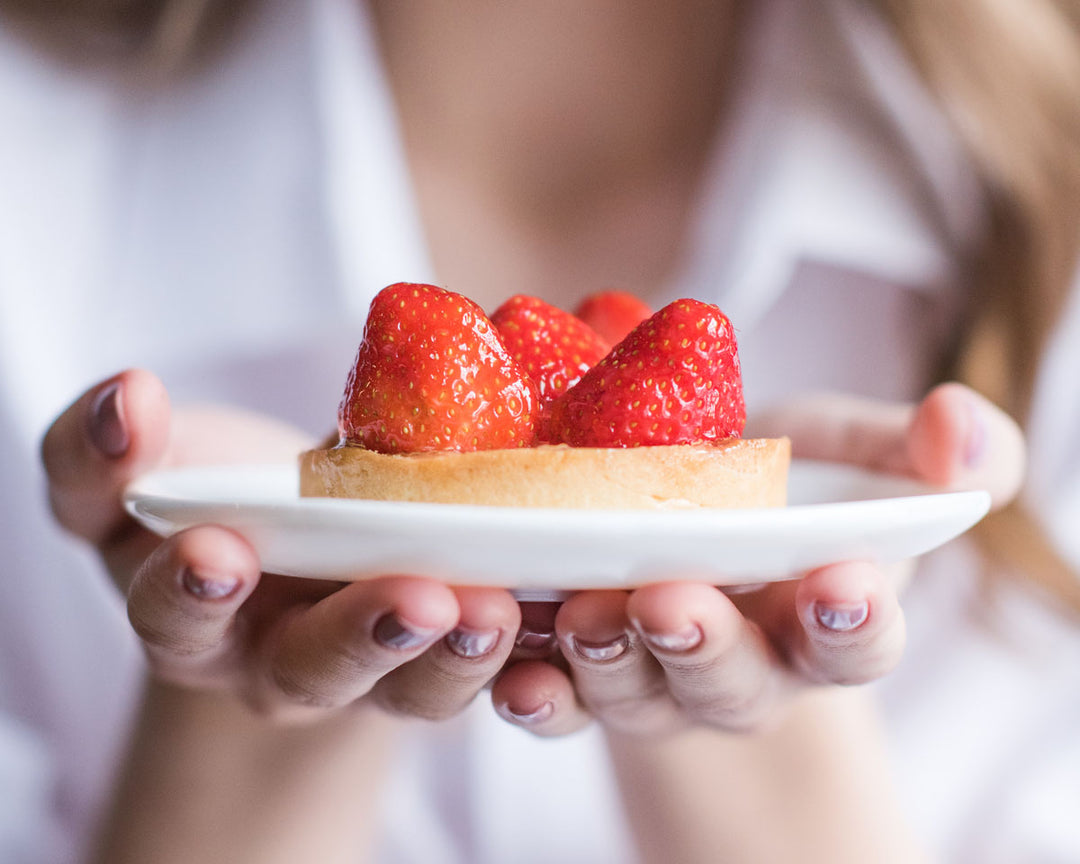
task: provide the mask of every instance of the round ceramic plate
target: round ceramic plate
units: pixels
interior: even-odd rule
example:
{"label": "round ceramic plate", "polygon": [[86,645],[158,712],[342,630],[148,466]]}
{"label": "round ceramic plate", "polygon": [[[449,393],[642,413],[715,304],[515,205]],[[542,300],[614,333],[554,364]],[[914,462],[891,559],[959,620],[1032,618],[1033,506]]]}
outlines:
{"label": "round ceramic plate", "polygon": [[990,495],[983,491],[941,493],[907,481],[832,464],[794,461],[789,477],[789,507],[745,510],[593,511],[510,508],[300,498],[295,465],[201,467],[157,472],[137,480],[125,493],[127,509],[138,521],[163,537],[196,524],[214,523],[234,528],[254,545],[266,571],[293,576],[351,581],[389,573],[426,575],[452,583],[509,587],[523,598],[544,598],[568,591],[597,588],[626,588],[657,581],[687,579],[728,586],[789,579],[817,565],[866,558],[883,564],[923,554],[964,532],[987,513]]}

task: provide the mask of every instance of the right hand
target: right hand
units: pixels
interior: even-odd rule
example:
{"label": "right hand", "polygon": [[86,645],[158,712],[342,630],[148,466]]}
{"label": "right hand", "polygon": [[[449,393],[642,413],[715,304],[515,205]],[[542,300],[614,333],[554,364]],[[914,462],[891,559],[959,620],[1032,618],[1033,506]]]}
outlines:
{"label": "right hand", "polygon": [[[827,685],[867,684],[887,674],[902,657],[906,633],[900,594],[913,562],[882,566],[870,561],[841,561],[750,592],[728,595],[709,584],[664,582],[624,591],[584,591],[566,600],[553,622],[568,670],[549,663],[520,663],[503,673],[491,690],[496,706],[512,722],[542,736],[565,734],[595,719],[617,733],[641,737],[664,735],[699,726],[739,732],[776,729],[797,697]],[[936,386],[918,405],[885,403],[835,395],[812,396],[756,419],[751,437],[790,436],[795,457],[827,460],[911,478],[946,489],[987,489],[994,507],[1003,507],[1017,495],[1024,473],[1025,445],[1019,426],[996,407],[961,384]]]}
{"label": "right hand", "polygon": [[144,646],[152,673],[164,681],[196,689],[226,691],[274,719],[314,719],[353,705],[376,705],[393,713],[436,719],[450,716],[463,709],[507,661],[520,625],[520,609],[510,593],[498,589],[454,588],[420,577],[392,576],[347,584],[294,579],[261,572],[257,553],[238,534],[220,526],[197,526],[163,540],[138,526],[122,509],[121,494],[127,482],[158,467],[218,463],[292,460],[312,443],[300,432],[261,416],[214,407],[172,413],[163,384],[149,373],[131,369],[88,390],[55,421],[44,438],[42,452],[53,510],[61,525],[94,544],[126,599],[129,617]]}

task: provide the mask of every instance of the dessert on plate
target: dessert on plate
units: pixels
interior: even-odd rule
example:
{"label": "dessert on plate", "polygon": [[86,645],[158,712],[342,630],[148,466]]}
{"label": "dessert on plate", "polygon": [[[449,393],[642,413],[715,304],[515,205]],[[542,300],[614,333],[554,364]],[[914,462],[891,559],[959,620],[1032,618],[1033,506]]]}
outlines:
{"label": "dessert on plate", "polygon": [[431,285],[397,283],[376,295],[338,412],[338,444],[300,455],[300,495],[497,506],[632,509],[781,506],[785,501],[790,449],[788,439],[742,439],[745,411],[736,341],[731,323],[717,307],[697,300],[677,300],[652,315],[640,302],[611,291],[588,299],[573,315],[530,296],[514,296],[488,317],[480,307],[461,295]]}

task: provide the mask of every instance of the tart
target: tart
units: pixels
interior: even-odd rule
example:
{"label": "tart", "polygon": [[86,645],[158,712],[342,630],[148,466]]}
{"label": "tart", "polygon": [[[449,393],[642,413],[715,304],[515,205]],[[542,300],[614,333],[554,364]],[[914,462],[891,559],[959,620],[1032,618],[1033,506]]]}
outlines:
{"label": "tart", "polygon": [[737,351],[732,325],[715,306],[692,300],[679,300],[639,322],[614,347],[580,319],[531,297],[513,297],[490,317],[465,297],[433,286],[402,283],[385,288],[375,299],[339,410],[337,444],[307,451],[300,456],[300,494],[306,496],[510,507],[605,509],[742,508],[784,505],[791,443],[786,439],[742,439],[745,412]]}

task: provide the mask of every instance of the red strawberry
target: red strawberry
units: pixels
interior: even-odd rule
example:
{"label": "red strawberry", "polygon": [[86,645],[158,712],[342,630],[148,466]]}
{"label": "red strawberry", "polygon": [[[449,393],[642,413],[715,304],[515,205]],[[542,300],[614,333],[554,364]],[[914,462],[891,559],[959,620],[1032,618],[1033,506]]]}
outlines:
{"label": "red strawberry", "polygon": [[699,301],[686,299],[673,302],[636,328],[552,407],[553,439],[575,446],[618,447],[703,443],[740,436],[746,420],[736,342],[731,321],[716,307]]}
{"label": "red strawberry", "polygon": [[575,310],[575,315],[590,326],[613,345],[617,344],[634,328],[652,315],[652,310],[638,298],[630,294],[617,291],[605,291],[587,297]]}
{"label": "red strawberry", "polygon": [[364,333],[339,411],[339,430],[348,441],[385,453],[448,450],[466,451],[530,446],[536,403],[535,387],[505,349],[490,321],[478,305],[459,295],[430,285],[399,283],[383,289],[373,300]]}
{"label": "red strawberry", "polygon": [[538,438],[545,441],[545,424],[551,402],[579,380],[581,375],[608,353],[611,346],[588,326],[574,316],[535,297],[516,295],[501,305],[491,317],[509,353],[530,377],[537,387],[540,401],[540,416],[537,422]]}

